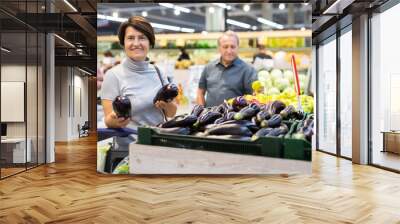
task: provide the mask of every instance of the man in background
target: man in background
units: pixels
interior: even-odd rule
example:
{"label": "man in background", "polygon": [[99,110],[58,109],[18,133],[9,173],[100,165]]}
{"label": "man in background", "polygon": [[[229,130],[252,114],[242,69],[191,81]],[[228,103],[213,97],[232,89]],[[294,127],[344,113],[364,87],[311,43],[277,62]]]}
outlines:
{"label": "man in background", "polygon": [[254,68],[246,63],[238,57],[239,41],[237,34],[232,31],[226,31],[218,40],[218,50],[220,54],[220,58],[209,63],[204,69],[200,77],[197,95],[197,104],[204,105],[207,107],[219,105],[225,100],[235,97],[247,94],[252,94],[252,90],[251,85],[253,81],[257,80],[256,72]]}

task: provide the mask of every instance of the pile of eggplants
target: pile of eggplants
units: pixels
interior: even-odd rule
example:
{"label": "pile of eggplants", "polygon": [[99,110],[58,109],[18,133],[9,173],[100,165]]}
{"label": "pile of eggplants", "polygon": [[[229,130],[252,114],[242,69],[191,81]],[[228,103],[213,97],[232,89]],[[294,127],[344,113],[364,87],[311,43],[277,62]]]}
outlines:
{"label": "pile of eggplants", "polygon": [[278,100],[262,105],[252,102],[247,102],[243,96],[234,99],[231,106],[227,101],[217,106],[205,108],[203,105],[195,105],[189,114],[179,115],[159,125],[154,129],[160,133],[164,133],[199,136],[202,137],[226,139],[253,140],[266,136],[270,136],[301,139],[311,141],[314,125],[313,116],[309,116],[297,110],[291,105],[287,106],[282,102]]}

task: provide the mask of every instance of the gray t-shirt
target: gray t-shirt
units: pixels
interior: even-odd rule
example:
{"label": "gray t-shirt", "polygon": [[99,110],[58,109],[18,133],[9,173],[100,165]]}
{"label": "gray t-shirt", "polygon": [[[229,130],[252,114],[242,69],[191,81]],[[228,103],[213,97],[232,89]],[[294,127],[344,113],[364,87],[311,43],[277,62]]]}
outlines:
{"label": "gray t-shirt", "polygon": [[252,90],[251,85],[253,81],[257,80],[256,72],[254,68],[237,57],[232,63],[232,64],[226,67],[220,62],[220,59],[211,62],[206,66],[201,75],[199,82],[199,88],[206,90],[206,107],[215,106],[223,103],[224,99],[229,99],[234,97],[243,95],[248,94],[252,94]]}
{"label": "gray t-shirt", "polygon": [[[124,95],[128,96],[131,102],[132,107],[131,116],[131,121],[127,127],[136,129],[138,126],[149,125],[154,126],[164,121],[164,115],[159,109],[154,106],[153,99],[158,91],[163,86],[154,66],[147,61],[140,61],[142,62],[134,61],[129,58],[125,58],[122,63],[112,68],[105,74],[103,84],[102,82],[101,99],[114,100],[117,96]],[[161,75],[164,85],[168,83],[167,78]]]}

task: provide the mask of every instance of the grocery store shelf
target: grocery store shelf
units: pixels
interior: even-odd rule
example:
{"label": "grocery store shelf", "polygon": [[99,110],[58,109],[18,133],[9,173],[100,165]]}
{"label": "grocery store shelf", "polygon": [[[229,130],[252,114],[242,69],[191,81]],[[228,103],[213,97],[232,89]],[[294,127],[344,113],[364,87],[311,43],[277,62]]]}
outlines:
{"label": "grocery store shelf", "polygon": [[[279,50],[288,51],[310,51],[313,49],[310,47],[304,47],[300,48],[268,48],[268,50],[275,51],[281,51]],[[201,50],[210,51],[217,51],[217,48],[186,48],[187,51]],[[172,51],[177,50],[175,51],[180,51],[179,48],[155,48],[151,50],[154,51]],[[255,48],[240,48],[239,51],[240,52],[256,51],[259,49]]]}
{"label": "grocery store shelf", "polygon": [[[271,31],[249,32],[237,32],[239,38],[255,38],[276,37],[311,37],[311,30],[303,30],[305,31],[297,30],[287,30],[283,31]],[[212,33],[208,33],[207,35],[203,35],[198,33],[168,34],[156,34],[156,40],[162,40],[160,39],[169,40],[185,39],[196,40],[210,40],[217,39],[223,34],[220,32],[214,32]],[[99,36],[97,41],[102,42],[100,41],[109,42],[114,42],[118,41],[118,37],[115,35],[110,36]]]}
{"label": "grocery store shelf", "polygon": [[[301,48],[266,48],[269,50],[273,52],[279,51],[294,52],[311,52],[312,48],[310,47],[303,47]],[[175,52],[179,53],[180,52],[179,48],[155,48],[150,50],[152,51],[150,52]],[[187,48],[186,51],[190,52],[197,51],[216,52],[218,51],[217,48]],[[245,52],[257,52],[258,48],[240,48],[238,53]],[[124,50],[120,49],[111,49],[112,54],[113,53],[118,53]],[[103,51],[98,51],[98,53],[103,53]]]}

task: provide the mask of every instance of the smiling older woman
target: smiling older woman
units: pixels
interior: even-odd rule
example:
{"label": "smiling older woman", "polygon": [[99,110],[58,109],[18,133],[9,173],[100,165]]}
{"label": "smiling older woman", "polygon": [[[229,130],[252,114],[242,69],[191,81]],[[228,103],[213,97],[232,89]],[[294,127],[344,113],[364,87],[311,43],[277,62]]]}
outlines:
{"label": "smiling older woman", "polygon": [[[165,116],[172,117],[176,114],[177,106],[173,101],[168,103],[163,101],[158,101],[153,104],[153,99],[159,89],[168,82],[166,77],[162,75],[154,65],[150,64],[147,57],[150,47],[154,47],[155,41],[155,37],[153,28],[145,18],[138,16],[133,16],[127,21],[121,24],[118,34],[120,44],[124,47],[124,50],[127,57],[123,59],[122,63],[107,71],[102,85],[101,96],[105,117],[105,123],[108,128],[118,128],[123,127],[136,128],[143,125],[156,125],[164,121]],[[118,118],[112,107],[112,101],[118,96],[126,96],[130,99],[132,107],[130,118]]]}

